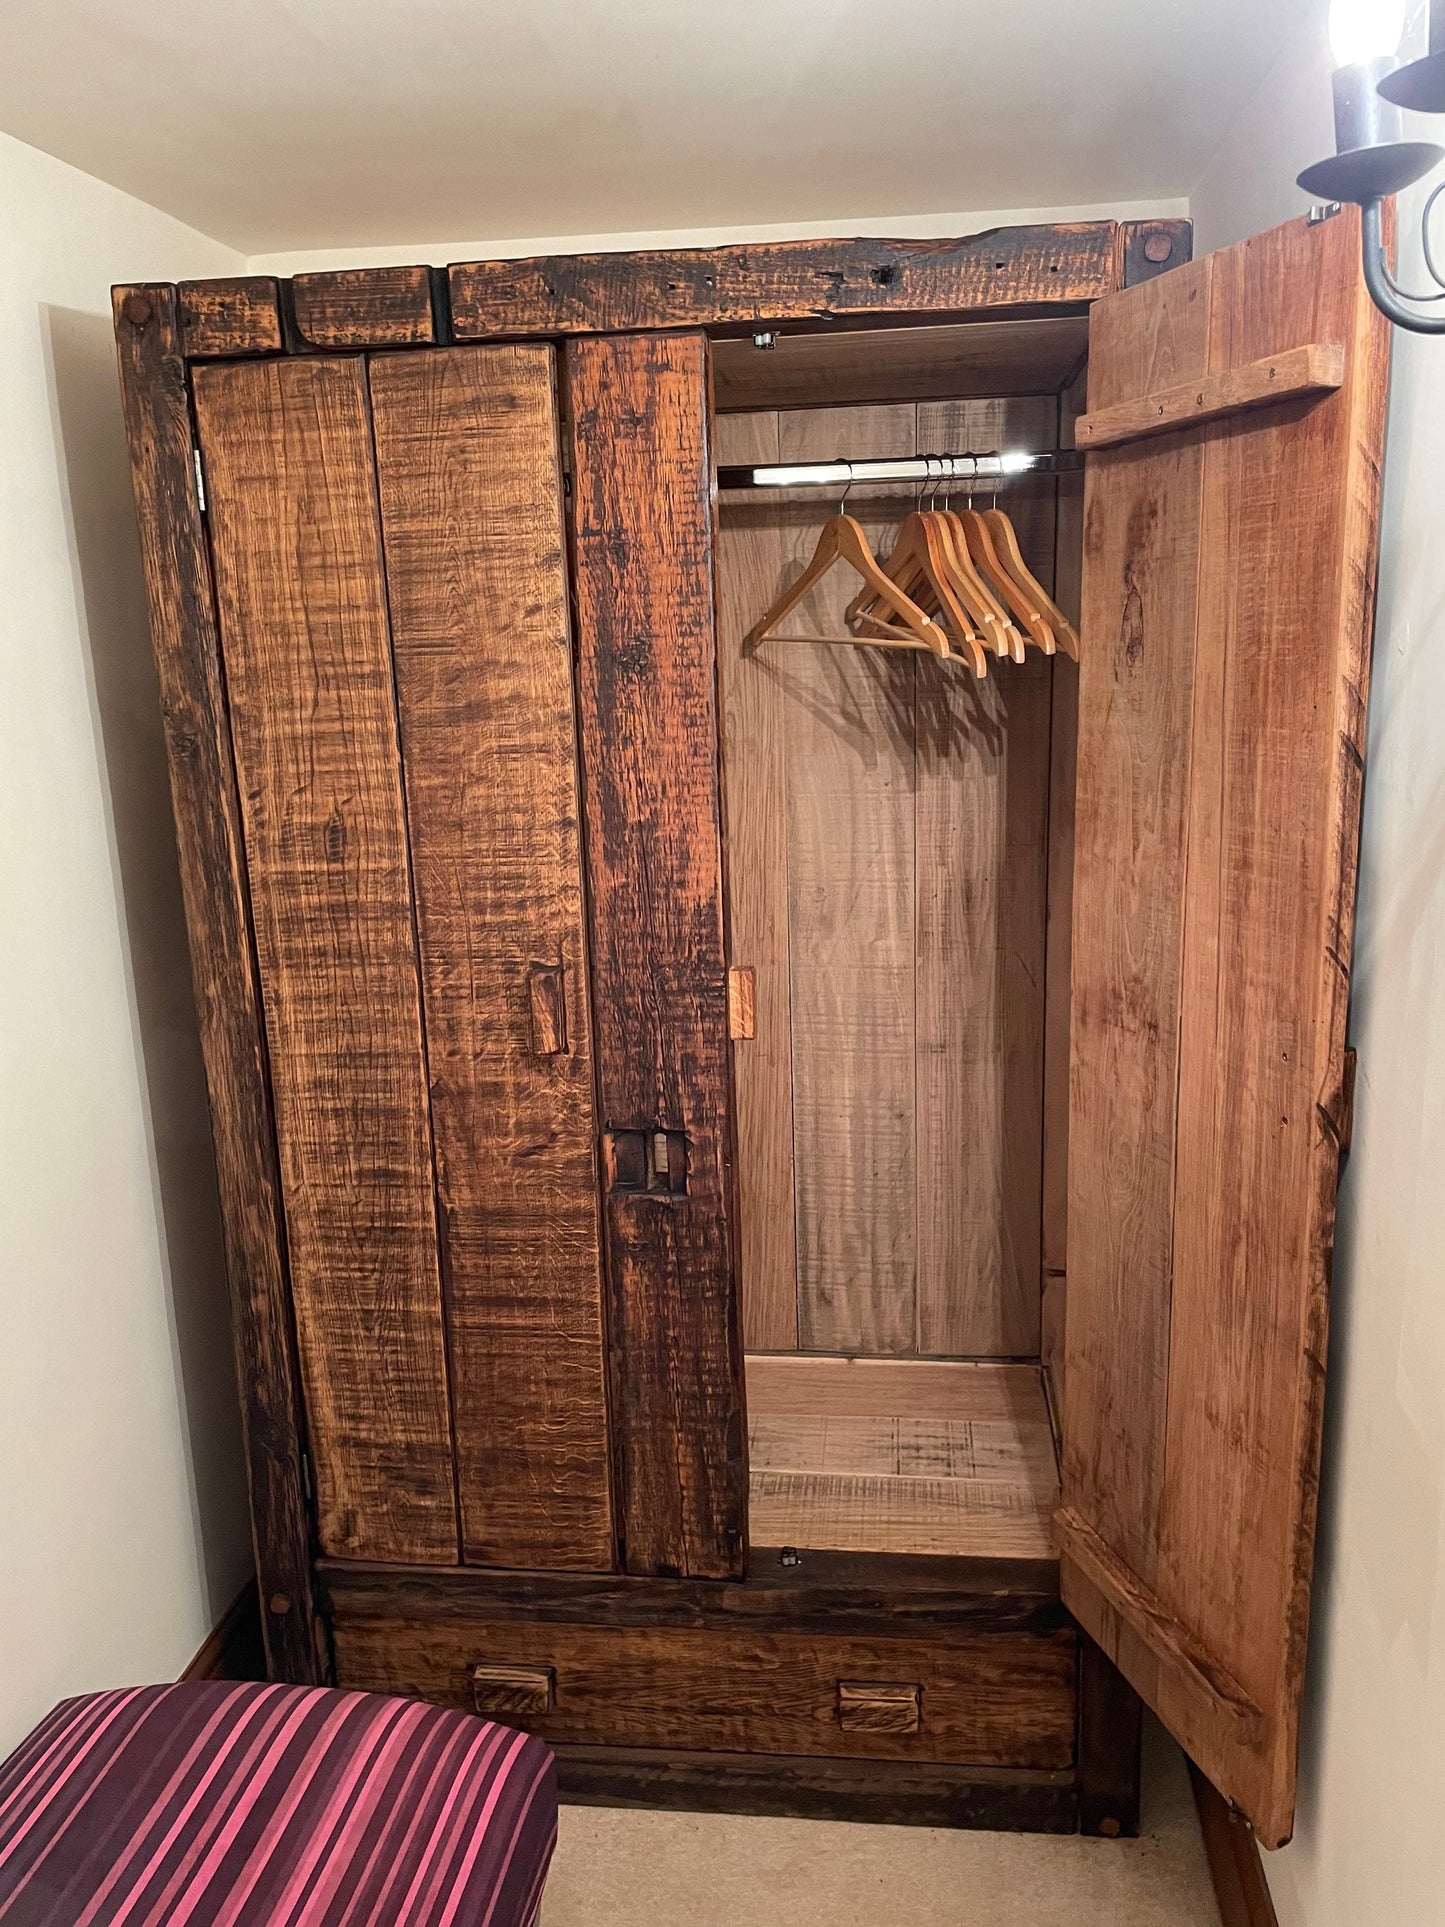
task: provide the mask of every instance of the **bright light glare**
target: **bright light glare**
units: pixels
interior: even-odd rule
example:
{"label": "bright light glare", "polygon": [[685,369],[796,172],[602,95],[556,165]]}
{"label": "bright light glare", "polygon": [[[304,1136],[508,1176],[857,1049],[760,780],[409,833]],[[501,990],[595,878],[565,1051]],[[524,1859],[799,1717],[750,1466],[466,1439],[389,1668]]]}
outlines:
{"label": "bright light glare", "polygon": [[1005,452],[1000,458],[1000,471],[1005,474],[1026,472],[1033,464],[1034,456],[1026,451]]}
{"label": "bright light glare", "polygon": [[1331,0],[1328,25],[1330,44],[1337,65],[1346,66],[1392,55],[1396,52],[1403,34],[1406,8],[1405,0]]}

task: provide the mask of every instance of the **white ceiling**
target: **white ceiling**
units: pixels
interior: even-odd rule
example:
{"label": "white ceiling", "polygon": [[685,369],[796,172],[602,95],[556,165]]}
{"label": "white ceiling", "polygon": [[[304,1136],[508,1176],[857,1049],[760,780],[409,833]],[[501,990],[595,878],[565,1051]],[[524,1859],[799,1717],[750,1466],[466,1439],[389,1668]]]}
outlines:
{"label": "white ceiling", "polygon": [[530,236],[791,222],[973,208],[1073,205],[1185,194],[1294,25],[1325,8],[1322,0],[695,0],[169,0],[5,0],[0,10],[0,129],[109,181],[246,252],[381,244],[448,235]]}

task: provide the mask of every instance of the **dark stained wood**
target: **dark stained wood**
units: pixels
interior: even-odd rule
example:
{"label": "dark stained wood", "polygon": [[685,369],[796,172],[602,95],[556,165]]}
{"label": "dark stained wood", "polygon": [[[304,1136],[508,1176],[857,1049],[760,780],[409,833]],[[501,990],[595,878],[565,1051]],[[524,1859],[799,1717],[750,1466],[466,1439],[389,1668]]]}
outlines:
{"label": "dark stained wood", "polygon": [[829,1820],[1071,1834],[1076,1826],[1076,1797],[1071,1771],[922,1765],[905,1762],[842,1760],[803,1756],[754,1756],[635,1748],[555,1746],[560,1790],[568,1803],[796,1817]]}
{"label": "dark stained wood", "polygon": [[1094,300],[1121,285],[1117,223],[1097,222],[999,229],[963,238],[932,240],[829,239],[697,249],[546,257],[458,264],[449,267],[453,325],[458,341],[524,334],[585,334],[636,329],[721,326],[865,316],[883,317]]}
{"label": "dark stained wood", "polygon": [[429,343],[435,339],[430,272],[426,265],[299,273],[290,282],[292,312],[297,334],[307,346],[322,349],[411,346]]}
{"label": "dark stained wood", "polygon": [[1080,1640],[1079,1716],[1079,1822],[1082,1833],[1105,1837],[1135,1837],[1139,1829],[1142,1704],[1134,1690],[1094,1642],[1086,1636]]}
{"label": "dark stained wood", "polygon": [[182,282],[178,289],[181,350],[187,358],[207,358],[280,352],[283,342],[277,282],[269,276]]}
{"label": "dark stained wood", "polygon": [[614,1184],[604,1199],[609,1281],[609,1335],[623,1548],[628,1571],[721,1578],[743,1570],[746,1488],[741,1347],[733,1276],[727,964],[723,930],[706,339],[694,334],[575,342],[567,349],[578,649],[600,1123],[608,1135],[673,1133],[687,1164],[664,1188]]}
{"label": "dark stained wood", "polygon": [[[927,1638],[905,1635],[882,1639],[713,1626],[609,1629],[574,1624],[447,1620],[427,1624],[347,1617],[338,1618],[334,1631],[338,1680],[342,1685],[471,1709],[476,1666],[550,1668],[556,1681],[551,1707],[514,1715],[516,1723],[552,1742],[891,1759],[950,1760],[984,1764],[1060,1768],[1074,1763],[1076,1709],[1075,1636],[981,1635],[935,1628]],[[839,1718],[840,1683],[891,1677],[915,1682],[920,1694],[917,1728],[842,1725]]]}
{"label": "dark stained wood", "polygon": [[1158,219],[1122,223],[1120,229],[1123,261],[1123,285],[1129,287],[1189,262],[1192,258],[1193,238],[1192,220],[1184,219]]}
{"label": "dark stained wood", "polygon": [[262,1617],[272,1676],[298,1683],[323,1684],[329,1667],[326,1635],[314,1607],[309,1523],[303,1479],[301,1400],[287,1276],[274,1129],[265,1069],[262,1019],[245,882],[240,815],[220,665],[206,537],[197,501],[176,292],[155,284],[115,290],[116,336],[145,582],[159,682],[196,1003],[211,1112],[259,1583],[270,1608]]}
{"label": "dark stained wood", "polygon": [[1190,1761],[1189,1772],[1222,1927],[1279,1927],[1253,1830],[1245,1816],[1230,1807],[1204,1775]]}
{"label": "dark stained wood", "polygon": [[570,1574],[485,1572],[473,1567],[440,1571],[322,1560],[319,1570],[328,1610],[335,1616],[422,1622],[439,1619],[514,1619],[529,1623],[564,1621],[616,1627],[722,1624],[875,1636],[939,1626],[983,1632],[1044,1634],[1072,1627],[1058,1599],[1057,1562],[807,1553],[793,1566],[754,1552],[750,1577],[726,1584],[617,1575],[593,1578]]}
{"label": "dark stained wood", "polygon": [[[1155,388],[1142,355],[1115,351],[1149,333],[1158,310],[1191,288],[1198,312],[1189,332],[1211,376],[1319,340],[1348,344],[1345,384],[1337,391],[1089,459],[1084,630],[1096,646],[1081,661],[1080,806],[1063,1516],[1089,1528],[1063,1546],[1064,1599],[1268,1847],[1290,1837],[1312,1562],[1370,635],[1388,331],[1358,279],[1358,216],[1349,211],[1313,228],[1301,219],[1099,305],[1090,366],[1091,407]],[[1141,831],[1165,797],[1170,831],[1145,903],[1136,892],[1148,874]],[[1136,773],[1137,799],[1117,783],[1086,799],[1085,769]],[[1159,487],[1159,463],[1197,464],[1191,493]],[[1163,690],[1173,691],[1189,727],[1157,732]],[[1145,1187],[1134,1184],[1145,1139],[1162,1163]],[[1131,971],[1101,968],[1111,950]]]}
{"label": "dark stained wood", "polygon": [[591,1033],[583,917],[576,737],[552,349],[530,344],[378,357],[371,365],[371,388],[417,909],[442,1224],[464,1557],[475,1564],[608,1570],[613,1564]]}
{"label": "dark stained wood", "polygon": [[194,396],[207,482],[217,599],[251,886],[322,1549],[339,1553],[450,1562],[457,1558],[457,1524],[418,979],[370,429],[360,359],[212,363],[195,371]]}
{"label": "dark stained wood", "polygon": [[250,1579],[181,1674],[183,1680],[263,1681],[267,1676],[267,1659],[264,1644],[261,1608],[256,1580]]}
{"label": "dark stained wood", "polygon": [[555,1693],[555,1677],[551,1667],[501,1666],[476,1665],[472,1671],[472,1698],[474,1710],[489,1717],[506,1720],[546,1713],[552,1705]]}

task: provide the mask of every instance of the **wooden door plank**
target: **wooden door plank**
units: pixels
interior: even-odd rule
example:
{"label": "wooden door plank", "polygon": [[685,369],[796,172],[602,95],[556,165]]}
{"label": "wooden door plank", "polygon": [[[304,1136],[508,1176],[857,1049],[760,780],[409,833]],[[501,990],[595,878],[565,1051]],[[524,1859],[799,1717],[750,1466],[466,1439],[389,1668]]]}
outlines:
{"label": "wooden door plank", "polygon": [[[921,1353],[986,1357],[1028,1356],[1039,1351],[1043,1043],[1051,662],[1035,649],[1022,664],[995,662],[983,683],[961,674],[919,673],[916,799],[916,1091],[918,1266],[918,1347]],[[1052,447],[1056,410],[1052,396],[1010,400],[923,404],[918,409],[918,447],[927,451]],[[1031,567],[1047,587],[1052,578],[1055,516],[1052,483],[1025,481],[1001,495]]]}
{"label": "wooden door plank", "polygon": [[[776,658],[763,651],[743,657],[741,640],[777,593],[786,565],[785,538],[776,505],[750,497],[721,504],[718,541],[719,662],[729,921],[732,958],[753,973],[753,1035],[733,1054],[739,1183],[741,1313],[744,1342],[753,1349],[790,1350],[798,1343],[789,960],[786,738],[788,719]],[[779,461],[779,417],[773,412],[721,417],[717,423],[718,464]]]}
{"label": "wooden door plank", "polygon": [[968,237],[931,240],[824,239],[697,249],[561,256],[454,264],[448,269],[454,330],[459,341],[520,334],[577,334],[632,329],[665,329],[870,315],[881,316],[1090,301],[1122,285],[1123,260],[1117,223],[1099,221],[997,229]]}
{"label": "wooden door plank", "polygon": [[322,359],[199,367],[193,385],[206,477],[220,624],[245,832],[322,1548],[338,1555],[447,1563],[457,1559],[457,1524],[418,980],[372,450],[362,363]]}
{"label": "wooden door plank", "polygon": [[[799,1335],[804,1349],[907,1353],[916,1347],[915,1009],[914,922],[915,663],[911,655],[774,642],[764,651],[787,702],[788,859]],[[899,406],[805,411],[780,417],[780,457],[789,462],[853,456],[908,456],[916,450],[916,408]],[[846,633],[842,615],[859,582],[842,567],[825,578],[784,626],[788,634]],[[800,570],[813,552],[821,517],[831,511],[812,494],[784,511],[789,571]],[[875,545],[884,545],[912,499],[871,491],[851,493],[848,504]]]}
{"label": "wooden door plank", "polygon": [[[739,1317],[733,1277],[732,1124],[721,862],[707,341],[700,334],[586,340],[567,347],[579,673],[600,1121],[614,1148],[605,1183],[610,1343],[622,1534],[628,1572],[726,1577],[743,1570],[746,1472]],[[654,1184],[619,1135],[645,1147],[667,1132],[668,1173]]]}
{"label": "wooden door plank", "polygon": [[[1179,981],[1202,464],[1197,438],[1180,438],[1093,457],[1086,483],[1083,630],[1095,643],[1080,659],[1073,945],[1066,1375],[1069,1411],[1081,1415],[1065,1436],[1065,1491],[1082,1495],[1077,1508],[1145,1579],[1153,1575],[1164,1456],[1163,1419],[1168,1366]],[[1204,370],[1207,351],[1207,266],[1200,261],[1147,285],[1147,299],[1112,304],[1098,315],[1090,362],[1090,403],[1109,406],[1124,386],[1146,390]]]}
{"label": "wooden door plank", "polygon": [[157,670],[224,1238],[264,1638],[271,1677],[299,1684],[324,1684],[328,1673],[326,1638],[313,1598],[310,1527],[302,1466],[303,1416],[285,1254],[285,1236],[231,740],[222,682],[211,573],[195,480],[178,297],[171,287],[153,285],[115,290],[115,326],[145,584]]}
{"label": "wooden door plank", "polygon": [[369,371],[415,887],[443,1243],[464,1559],[482,1565],[610,1570],[613,1565],[591,1029],[583,913],[575,724],[553,350],[527,344],[377,357]]}
{"label": "wooden door plank", "polygon": [[[1151,444],[1197,465],[1192,501],[1138,485],[1160,457],[1141,448],[1090,459],[1085,622],[1097,650],[1082,661],[1080,819],[1094,840],[1081,849],[1076,947],[1074,1089],[1064,1503],[1098,1556],[1062,1559],[1064,1598],[1216,1783],[1273,1847],[1290,1835],[1317,1485],[1328,1276],[1333,1227],[1387,335],[1358,281],[1358,216],[1350,212],[1312,228],[1301,220],[1104,304],[1098,322],[1125,331],[1194,278],[1210,376],[1325,338],[1350,344],[1342,388]],[[1168,952],[1150,956],[1126,931],[1101,855],[1135,875],[1147,848],[1121,821],[1109,846],[1082,771],[1107,739],[1097,692],[1110,693],[1109,717],[1146,789],[1187,766]],[[1169,1169],[1116,1207],[1134,1210],[1135,1238],[1110,1245],[1107,1220],[1074,1216],[1093,1196],[1085,1134],[1115,1150],[1152,1117]],[[1122,707],[1119,687],[1160,655],[1156,603],[1190,619],[1168,677],[1186,679],[1190,731],[1158,743],[1145,712]],[[1135,974],[1106,976],[1097,942],[1080,983],[1086,901]],[[1260,1713],[1257,1734],[1210,1702],[1198,1679],[1218,1676]],[[1144,387],[1138,365],[1095,343],[1091,365]]]}

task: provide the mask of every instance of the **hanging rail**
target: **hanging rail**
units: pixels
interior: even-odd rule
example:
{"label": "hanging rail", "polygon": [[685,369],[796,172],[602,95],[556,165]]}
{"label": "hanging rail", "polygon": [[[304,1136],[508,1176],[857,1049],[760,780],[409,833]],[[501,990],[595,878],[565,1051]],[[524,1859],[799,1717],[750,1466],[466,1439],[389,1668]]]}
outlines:
{"label": "hanging rail", "polygon": [[763,488],[834,488],[883,482],[940,484],[952,481],[1006,483],[1025,477],[1076,472],[1084,466],[1078,450],[1048,450],[1031,452],[950,453],[891,459],[835,460],[821,463],[723,465],[717,470],[717,488],[726,492]]}

